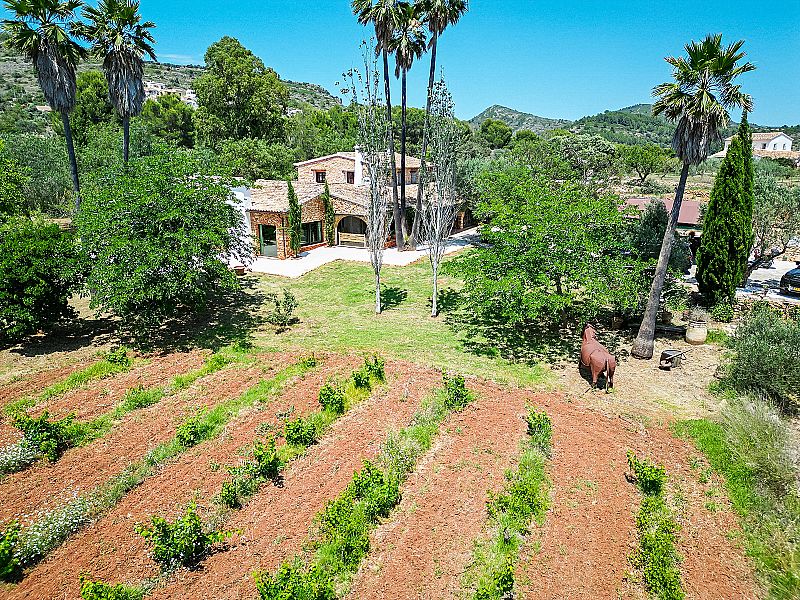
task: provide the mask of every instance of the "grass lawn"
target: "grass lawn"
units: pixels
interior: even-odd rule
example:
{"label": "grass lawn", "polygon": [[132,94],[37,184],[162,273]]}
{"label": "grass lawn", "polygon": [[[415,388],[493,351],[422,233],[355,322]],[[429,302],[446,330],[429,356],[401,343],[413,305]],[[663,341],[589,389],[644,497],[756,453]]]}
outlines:
{"label": "grass lawn", "polygon": [[[444,314],[434,320],[430,316],[431,272],[427,259],[406,267],[384,267],[382,271],[382,288],[384,311],[381,315],[374,314],[374,277],[369,264],[338,261],[324,266],[297,279],[265,275],[254,275],[257,281],[256,291],[280,293],[282,289],[289,289],[300,302],[296,314],[302,320],[287,332],[276,335],[273,328],[265,325],[255,333],[255,344],[260,348],[271,350],[297,349],[308,352],[319,351],[378,353],[382,355],[528,387],[541,385],[549,380],[549,370],[544,367],[510,362],[501,358],[471,353],[464,346],[457,331],[446,322]],[[456,278],[440,277],[440,301],[461,284]],[[263,312],[271,310],[271,303],[266,303]]]}

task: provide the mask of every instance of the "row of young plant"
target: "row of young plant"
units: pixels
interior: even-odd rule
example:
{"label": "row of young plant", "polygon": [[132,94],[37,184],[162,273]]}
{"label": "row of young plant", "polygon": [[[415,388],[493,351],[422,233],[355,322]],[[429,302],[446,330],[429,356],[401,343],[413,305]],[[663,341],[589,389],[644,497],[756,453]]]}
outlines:
{"label": "row of young plant", "polygon": [[[24,470],[38,460],[45,458],[51,462],[57,461],[65,451],[71,448],[85,445],[104,436],[128,413],[154,405],[164,398],[185,388],[198,379],[219,370],[232,363],[250,360],[247,349],[234,344],[211,355],[200,368],[175,377],[167,386],[148,388],[140,386],[128,390],[120,403],[111,410],[89,421],[76,421],[74,413],[58,420],[51,420],[49,412],[45,411],[37,417],[32,417],[23,409],[19,409],[12,415],[12,425],[23,433],[22,441],[0,448],[0,476]],[[124,349],[107,354],[104,360],[91,367],[104,364],[115,365],[117,370],[130,367],[132,362]],[[57,389],[72,389],[67,386],[68,379],[52,388]],[[85,377],[76,377],[70,385],[75,386],[75,381],[86,381]],[[109,373],[105,367],[94,372]],[[83,371],[74,375],[82,375]]]}
{"label": "row of young plant", "polygon": [[[369,359],[345,381],[328,380],[317,394],[322,409],[306,417],[287,419],[284,423],[282,433],[286,443],[278,447],[275,436],[254,442],[252,457],[228,469],[231,479],[224,482],[220,493],[215,499],[220,505],[220,511],[211,517],[209,523],[204,523],[198,514],[196,504],[191,502],[183,516],[172,522],[157,516],[152,517],[150,525],[137,525],[136,531],[150,541],[151,555],[165,573],[180,567],[194,568],[205,558],[215,544],[222,543],[235,532],[218,530],[216,525],[224,521],[230,510],[240,508],[254,495],[261,485],[270,481],[278,483],[282,472],[288,463],[305,452],[312,445],[316,444],[333,422],[357,404],[367,398],[376,386],[385,382],[385,363],[377,356]],[[86,600],[125,600],[142,597],[145,588],[93,581],[85,575],[81,582],[82,597]],[[179,435],[192,437],[198,428],[188,421]]]}
{"label": "row of young plant", "polygon": [[200,443],[217,437],[223,432],[225,425],[246,409],[271,402],[291,379],[304,374],[317,365],[317,360],[312,356],[301,360],[250,388],[241,395],[194,414],[176,428],[176,436],[151,450],[142,459],[131,464],[121,473],[100,486],[52,510],[44,512],[24,527],[17,521],[8,524],[0,533],[0,579],[13,580],[21,576],[24,569],[33,566],[84,526],[100,518],[116,505],[128,492],[157,472],[164,463]]}
{"label": "row of young plant", "polygon": [[472,562],[464,578],[465,587],[472,591],[472,597],[476,600],[498,600],[514,597],[515,567],[522,547],[533,523],[542,524],[549,506],[549,481],[546,474],[546,462],[551,453],[552,435],[552,421],[545,412],[539,412],[533,407],[528,407],[526,418],[527,434],[517,468],[506,473],[506,483],[501,494],[491,494],[488,504],[489,525],[488,530],[493,534],[487,539],[476,542]]}
{"label": "row of young plant", "polygon": [[636,520],[639,539],[639,545],[632,555],[632,562],[641,573],[646,588],[652,597],[662,600],[681,600],[685,598],[679,566],[681,559],[676,549],[678,526],[671,509],[667,502],[665,493],[668,477],[664,467],[656,464],[646,458],[640,459],[629,449],[627,457],[630,472],[643,497]]}
{"label": "row of young plant", "polygon": [[260,597],[265,600],[331,600],[345,594],[351,578],[370,549],[369,534],[382,519],[386,518],[401,500],[400,486],[414,469],[421,456],[429,450],[443,420],[453,411],[460,411],[472,401],[473,395],[466,387],[463,377],[444,375],[444,388],[427,399],[408,427],[389,435],[375,461],[365,460],[362,469],[354,474],[353,478],[341,495],[327,503],[325,507],[314,519],[315,531],[307,546],[305,557],[296,557],[293,561],[283,563],[275,573],[254,572],[254,581]]}

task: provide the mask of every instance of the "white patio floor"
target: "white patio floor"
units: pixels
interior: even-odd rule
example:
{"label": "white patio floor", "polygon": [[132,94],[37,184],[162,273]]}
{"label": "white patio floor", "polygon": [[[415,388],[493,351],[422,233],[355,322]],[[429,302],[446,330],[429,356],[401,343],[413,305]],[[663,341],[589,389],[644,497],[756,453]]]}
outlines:
{"label": "white patio floor", "polygon": [[[370,263],[369,252],[365,249],[337,246],[335,247],[324,247],[301,253],[300,257],[282,260],[275,258],[257,257],[248,267],[251,272],[269,274],[293,278],[297,278],[321,266],[337,260]],[[428,256],[424,246],[416,251],[398,252],[396,248],[387,249],[384,253],[384,264],[392,266],[406,266]],[[455,234],[450,240],[445,253],[450,254],[464,248],[471,247],[477,239],[477,228],[473,228]]]}

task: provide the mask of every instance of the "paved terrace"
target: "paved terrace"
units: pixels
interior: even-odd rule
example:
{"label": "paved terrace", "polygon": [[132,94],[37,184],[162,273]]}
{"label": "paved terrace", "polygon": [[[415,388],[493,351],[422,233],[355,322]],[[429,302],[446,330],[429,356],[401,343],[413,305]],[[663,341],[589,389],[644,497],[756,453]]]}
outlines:
{"label": "paved terrace", "polygon": [[[277,258],[257,257],[249,267],[252,272],[269,274],[293,278],[297,278],[328,263],[339,260],[370,263],[369,253],[367,249],[336,246],[334,247],[323,247],[301,253],[300,257],[282,260]],[[416,251],[399,252],[396,248],[387,249],[384,253],[383,261],[384,265],[395,266],[406,266],[428,256],[426,248],[422,246]],[[450,254],[462,249],[473,246],[478,239],[477,228],[473,228],[458,233],[451,237],[444,254]]]}

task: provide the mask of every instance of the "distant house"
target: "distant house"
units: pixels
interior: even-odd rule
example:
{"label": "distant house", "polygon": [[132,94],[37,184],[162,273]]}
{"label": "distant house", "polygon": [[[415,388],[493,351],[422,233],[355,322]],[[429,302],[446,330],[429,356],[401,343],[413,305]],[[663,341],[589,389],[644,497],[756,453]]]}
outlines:
{"label": "distant house", "polygon": [[[701,209],[702,203],[694,200],[683,200],[680,208],[677,226],[677,230],[687,232],[693,230],[700,232],[701,227]],[[646,205],[655,199],[652,198],[632,198],[625,201],[625,207],[636,207],[640,212],[644,212]],[[671,212],[674,203],[673,199],[661,200],[664,202],[667,212]]]}
{"label": "distant house", "polygon": [[[331,245],[366,247],[368,192],[362,156],[359,151],[339,153],[296,163],[297,179],[292,182],[301,207],[302,219],[302,250],[309,250],[326,244],[322,195],[327,182],[335,215],[335,237]],[[288,227],[288,182],[276,180],[258,180],[244,194],[243,206],[246,223],[254,242],[256,255],[284,259],[291,256]],[[414,157],[406,157],[406,199],[415,203],[418,191],[420,160]],[[468,215],[460,213],[455,229],[462,229],[469,224]],[[398,168],[398,183],[403,175]],[[400,155],[396,156],[396,163],[400,165]]]}
{"label": "distant house", "polygon": [[[792,160],[800,167],[800,151],[793,151],[793,138],[780,131],[774,132],[752,133],[752,141],[753,155],[757,158],[784,158]],[[726,154],[734,137],[732,136],[725,140],[725,148],[720,152],[715,154],[710,158],[723,158]]]}
{"label": "distant house", "polygon": [[182,102],[190,106],[196,110],[198,106],[197,97],[195,93],[191,90],[167,87],[167,85],[159,82],[144,81],[145,99],[157,100],[159,98],[168,94],[173,94],[178,96]]}

